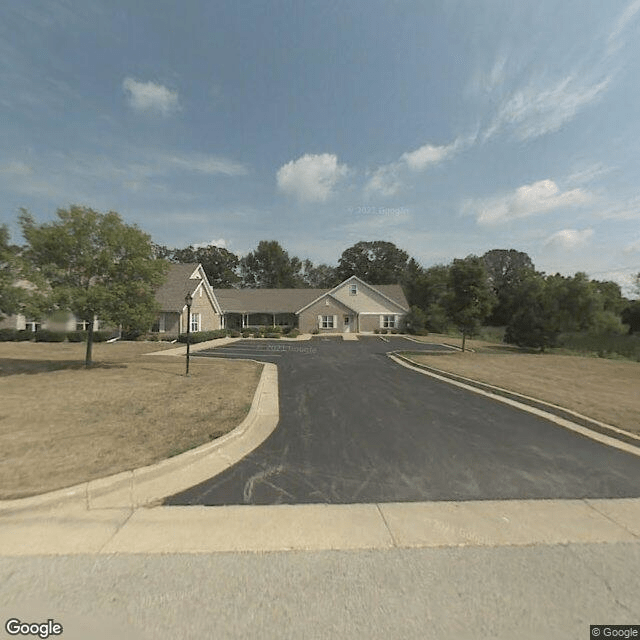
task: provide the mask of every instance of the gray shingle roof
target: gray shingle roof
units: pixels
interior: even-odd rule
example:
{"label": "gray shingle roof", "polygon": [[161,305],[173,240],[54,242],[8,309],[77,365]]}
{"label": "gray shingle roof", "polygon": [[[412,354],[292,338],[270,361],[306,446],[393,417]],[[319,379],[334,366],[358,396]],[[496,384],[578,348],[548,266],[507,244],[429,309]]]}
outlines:
{"label": "gray shingle roof", "polygon": [[[294,313],[332,289],[215,289],[214,293],[224,312],[241,313]],[[390,285],[376,285],[373,287],[408,310],[408,305],[400,284],[392,284]]]}
{"label": "gray shingle roof", "polygon": [[224,312],[245,313],[258,313],[262,312],[283,313],[293,313],[327,291],[329,289],[215,289],[214,293]]}
{"label": "gray shingle roof", "polygon": [[397,284],[387,284],[385,285],[370,285],[372,286],[386,296],[395,302],[399,304],[404,308],[408,310],[409,309],[409,305],[402,289],[401,285]]}
{"label": "gray shingle roof", "polygon": [[156,299],[160,305],[161,311],[168,312],[180,312],[183,308],[185,304],[185,296],[189,293],[193,294],[201,279],[189,279],[191,275],[198,267],[198,263],[190,263],[188,264],[171,264],[164,284],[160,286],[155,295]]}

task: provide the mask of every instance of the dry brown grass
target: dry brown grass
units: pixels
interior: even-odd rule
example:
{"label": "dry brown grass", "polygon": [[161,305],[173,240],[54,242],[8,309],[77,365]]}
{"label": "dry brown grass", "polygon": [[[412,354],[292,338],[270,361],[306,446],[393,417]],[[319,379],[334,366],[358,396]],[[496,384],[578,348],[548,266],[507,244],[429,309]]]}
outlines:
{"label": "dry brown grass", "polygon": [[[509,352],[507,347],[501,351],[497,345],[494,353],[457,353],[438,355],[412,355],[411,360],[533,397],[564,407],[600,421],[640,434],[640,363],[625,361],[564,355]],[[493,345],[473,340],[474,348]],[[454,339],[448,339],[449,344],[454,344]]]}
{"label": "dry brown grass", "polygon": [[89,370],[83,368],[84,344],[0,343],[0,499],[18,498],[64,487],[153,463],[207,442],[231,430],[243,420],[249,410],[262,368],[258,363],[216,359],[192,359],[189,378],[184,375],[184,357],[143,355],[150,352],[177,346],[157,343],[122,343],[94,345],[95,367]]}

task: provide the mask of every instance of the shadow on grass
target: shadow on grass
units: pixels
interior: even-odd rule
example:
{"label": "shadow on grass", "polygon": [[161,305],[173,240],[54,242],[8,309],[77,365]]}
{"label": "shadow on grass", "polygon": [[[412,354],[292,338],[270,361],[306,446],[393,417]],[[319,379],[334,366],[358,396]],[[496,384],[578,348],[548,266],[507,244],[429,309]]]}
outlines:
{"label": "shadow on grass", "polygon": [[[63,370],[80,370],[85,369],[85,364],[84,360],[33,360],[13,358],[0,358],[0,376],[5,376],[21,374],[33,374]],[[89,367],[92,369],[126,368],[126,364],[103,362],[95,362]]]}

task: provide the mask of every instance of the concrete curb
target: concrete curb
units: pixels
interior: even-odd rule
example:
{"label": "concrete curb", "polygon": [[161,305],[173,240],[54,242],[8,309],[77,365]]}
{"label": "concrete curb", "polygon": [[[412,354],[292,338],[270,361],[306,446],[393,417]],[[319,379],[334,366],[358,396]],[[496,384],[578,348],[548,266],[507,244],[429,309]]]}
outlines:
{"label": "concrete curb", "polygon": [[414,362],[398,353],[387,353],[388,357],[402,366],[423,374],[509,405],[532,414],[537,415],[563,427],[602,443],[640,457],[640,437],[613,426],[602,423],[562,407],[491,385]]}
{"label": "concrete curb", "polygon": [[0,515],[53,507],[70,506],[80,507],[86,510],[123,508],[131,509],[156,503],[165,497],[186,489],[216,475],[234,464],[256,448],[273,432],[279,420],[278,377],[276,364],[260,363],[264,367],[249,411],[245,419],[234,430],[210,443],[154,464],[36,496],[13,500],[0,501]]}

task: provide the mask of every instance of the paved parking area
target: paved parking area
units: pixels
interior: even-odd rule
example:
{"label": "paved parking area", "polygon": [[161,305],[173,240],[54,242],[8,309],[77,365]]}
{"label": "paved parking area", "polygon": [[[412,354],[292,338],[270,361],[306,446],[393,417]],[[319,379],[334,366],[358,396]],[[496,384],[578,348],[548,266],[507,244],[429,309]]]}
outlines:
{"label": "paved parking area", "polygon": [[423,345],[401,338],[389,338],[388,343],[373,336],[350,342],[320,337],[305,342],[241,341],[220,348],[199,352],[194,357],[248,358],[276,363],[279,371],[280,423],[271,436],[259,447],[235,465],[215,477],[165,500],[166,505],[211,505],[400,502],[531,499],[619,498],[640,496],[640,462],[636,456],[606,446],[527,413],[408,370],[390,360],[385,353],[397,350],[448,350],[443,345]]}

